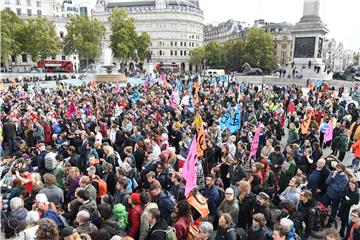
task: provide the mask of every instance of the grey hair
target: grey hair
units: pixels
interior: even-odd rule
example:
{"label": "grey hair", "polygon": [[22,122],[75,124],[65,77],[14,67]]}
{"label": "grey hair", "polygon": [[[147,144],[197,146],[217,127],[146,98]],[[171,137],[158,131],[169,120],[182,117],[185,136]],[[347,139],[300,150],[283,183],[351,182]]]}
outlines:
{"label": "grey hair", "polygon": [[30,211],[27,213],[26,222],[28,224],[36,225],[40,219],[39,214],[37,211]]}
{"label": "grey hair", "polygon": [[11,210],[16,210],[22,207],[24,207],[24,202],[22,198],[18,197],[13,197],[15,198],[12,198],[10,202],[10,206]]}
{"label": "grey hair", "polygon": [[287,218],[283,218],[280,220],[280,224],[282,228],[287,232],[285,233],[289,233],[291,229],[294,225],[294,222],[291,220]]}
{"label": "grey hair", "polygon": [[88,211],[82,210],[78,212],[77,215],[77,220],[81,222],[85,222],[89,221],[90,217],[90,215]]}
{"label": "grey hair", "polygon": [[201,223],[199,228],[201,232],[205,233],[209,236],[211,236],[213,232],[213,225],[209,222],[201,222]]}

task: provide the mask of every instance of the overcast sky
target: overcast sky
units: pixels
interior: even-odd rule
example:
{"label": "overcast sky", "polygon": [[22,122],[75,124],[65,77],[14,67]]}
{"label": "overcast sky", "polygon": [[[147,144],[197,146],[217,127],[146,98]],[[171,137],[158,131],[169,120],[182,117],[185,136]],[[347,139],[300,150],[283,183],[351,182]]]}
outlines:
{"label": "overcast sky", "polygon": [[[199,0],[200,6],[204,12],[205,24],[210,23],[217,23],[232,19],[246,22],[252,24],[255,19],[264,19],[268,22],[288,22],[294,24],[299,21],[302,16],[303,10],[303,4],[304,0],[221,0]],[[343,42],[345,49],[351,49],[355,51],[360,51],[360,0],[320,0],[320,16],[329,29],[328,38],[335,38],[336,43]]]}

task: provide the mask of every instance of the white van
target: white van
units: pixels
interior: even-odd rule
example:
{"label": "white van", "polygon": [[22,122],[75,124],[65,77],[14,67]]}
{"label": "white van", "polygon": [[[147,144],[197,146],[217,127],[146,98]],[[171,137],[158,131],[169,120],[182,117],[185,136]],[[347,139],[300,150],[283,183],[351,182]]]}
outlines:
{"label": "white van", "polygon": [[205,72],[206,75],[216,75],[220,76],[225,74],[225,70],[223,69],[207,69]]}

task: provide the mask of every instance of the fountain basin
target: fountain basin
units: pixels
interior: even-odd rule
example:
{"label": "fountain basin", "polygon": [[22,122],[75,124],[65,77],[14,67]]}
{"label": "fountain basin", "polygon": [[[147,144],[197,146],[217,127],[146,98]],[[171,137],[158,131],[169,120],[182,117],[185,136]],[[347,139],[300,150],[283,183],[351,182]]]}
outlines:
{"label": "fountain basin", "polygon": [[113,68],[117,67],[114,65],[109,64],[107,65],[100,66],[105,69],[106,69],[106,73],[102,73],[96,74],[96,79],[95,77],[96,82],[120,82],[122,83],[127,82],[127,79],[125,75],[121,73],[113,73]]}

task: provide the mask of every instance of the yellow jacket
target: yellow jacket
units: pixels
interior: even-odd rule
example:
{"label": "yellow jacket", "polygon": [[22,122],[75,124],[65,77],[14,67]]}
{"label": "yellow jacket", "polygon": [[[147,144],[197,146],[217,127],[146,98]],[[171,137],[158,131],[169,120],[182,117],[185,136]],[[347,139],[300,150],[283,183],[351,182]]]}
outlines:
{"label": "yellow jacket", "polygon": [[354,126],[355,128],[356,122],[355,122],[351,124],[349,131],[349,138],[351,141],[355,141],[360,139],[360,125],[356,128],[358,129],[354,129],[355,132],[352,139],[351,140],[351,136]]}

